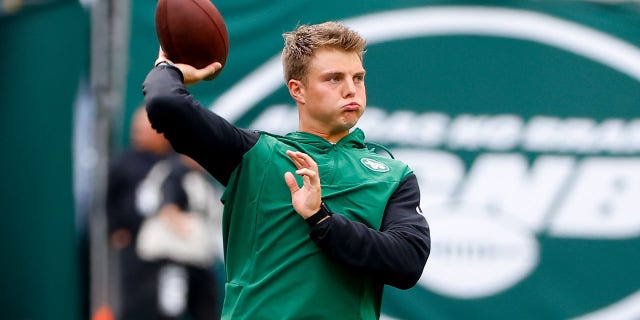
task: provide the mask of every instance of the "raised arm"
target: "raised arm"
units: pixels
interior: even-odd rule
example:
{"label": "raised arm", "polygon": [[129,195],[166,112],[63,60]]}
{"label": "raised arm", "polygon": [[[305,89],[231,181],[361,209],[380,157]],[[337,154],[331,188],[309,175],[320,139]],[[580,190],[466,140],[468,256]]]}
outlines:
{"label": "raised arm", "polygon": [[195,160],[223,185],[227,184],[231,173],[239,163],[244,153],[254,145],[259,137],[258,133],[236,127],[221,117],[200,105],[187,90],[183,83],[189,79],[188,72],[192,72],[192,67],[167,63],[161,63],[149,72],[143,84],[143,91],[149,119],[154,129],[164,134],[177,152],[187,155]]}

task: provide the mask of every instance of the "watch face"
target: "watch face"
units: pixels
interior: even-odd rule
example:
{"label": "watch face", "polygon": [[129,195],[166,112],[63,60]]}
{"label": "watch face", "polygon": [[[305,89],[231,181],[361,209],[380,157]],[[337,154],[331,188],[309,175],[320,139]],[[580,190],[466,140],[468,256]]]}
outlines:
{"label": "watch face", "polygon": [[322,202],[321,205],[320,211],[326,211],[324,212],[328,215],[330,215],[330,211],[326,204],[324,203],[326,202]]}

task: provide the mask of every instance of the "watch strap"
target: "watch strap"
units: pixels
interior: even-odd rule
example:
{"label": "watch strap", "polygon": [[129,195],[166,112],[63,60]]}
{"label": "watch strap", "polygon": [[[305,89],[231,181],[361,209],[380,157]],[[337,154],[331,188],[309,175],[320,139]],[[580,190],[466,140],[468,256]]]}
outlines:
{"label": "watch strap", "polygon": [[312,227],[319,223],[320,221],[329,216],[332,214],[324,202],[322,202],[319,210],[314,214],[306,219],[305,220],[308,224],[308,225]]}
{"label": "watch strap", "polygon": [[172,63],[166,60],[162,60],[164,61],[161,61],[155,64],[155,68],[156,67],[163,65],[169,67],[174,67],[176,66]]}

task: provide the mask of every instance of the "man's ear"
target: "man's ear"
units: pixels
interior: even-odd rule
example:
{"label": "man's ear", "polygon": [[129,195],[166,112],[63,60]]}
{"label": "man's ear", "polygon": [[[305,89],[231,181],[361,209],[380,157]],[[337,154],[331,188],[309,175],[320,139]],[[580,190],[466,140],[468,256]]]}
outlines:
{"label": "man's ear", "polygon": [[304,84],[299,80],[292,79],[288,81],[287,85],[289,92],[291,96],[296,102],[300,104],[304,104],[305,103],[304,92]]}

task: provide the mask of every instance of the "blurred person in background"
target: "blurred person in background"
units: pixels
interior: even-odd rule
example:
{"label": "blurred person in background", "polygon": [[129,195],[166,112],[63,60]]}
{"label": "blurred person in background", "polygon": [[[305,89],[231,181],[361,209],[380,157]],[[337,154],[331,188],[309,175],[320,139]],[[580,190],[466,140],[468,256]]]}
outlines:
{"label": "blurred person in background", "polygon": [[135,250],[137,234],[145,217],[136,209],[136,195],[138,186],[145,178],[153,166],[158,162],[173,153],[172,148],[164,137],[151,129],[144,107],[140,107],[134,113],[131,120],[130,139],[131,146],[120,155],[111,163],[109,168],[106,205],[107,209],[109,243],[116,251],[118,272],[117,273],[119,310],[115,310],[118,319],[145,319],[144,315],[151,315],[157,310],[156,295],[157,284],[155,279],[159,264],[142,260],[138,257]]}
{"label": "blurred person in background", "polygon": [[179,319],[185,315],[194,320],[205,320],[218,319],[221,290],[221,281],[216,266],[221,265],[222,259],[221,215],[223,206],[211,196],[219,192],[206,172],[193,160],[185,156],[176,155],[156,163],[138,189],[137,205],[139,210],[148,217],[143,223],[137,239],[137,253],[143,260],[161,263],[158,273],[158,303],[161,319]]}
{"label": "blurred person in background", "polygon": [[175,154],[165,138],[151,129],[145,109],[140,107],[133,115],[131,127],[131,148],[116,159],[110,169],[108,186],[107,209],[109,224],[109,243],[118,251],[119,287],[119,310],[115,310],[117,319],[180,319],[187,314],[191,320],[219,318],[219,282],[214,267],[221,258],[221,236],[219,216],[222,207],[209,197],[216,192],[212,182],[192,159]]}

